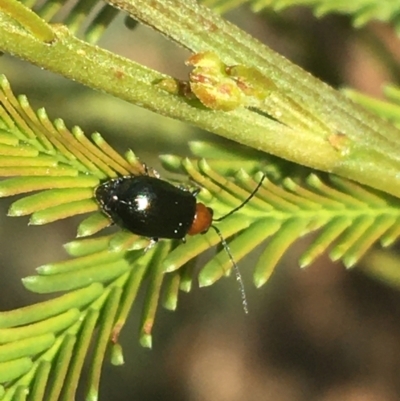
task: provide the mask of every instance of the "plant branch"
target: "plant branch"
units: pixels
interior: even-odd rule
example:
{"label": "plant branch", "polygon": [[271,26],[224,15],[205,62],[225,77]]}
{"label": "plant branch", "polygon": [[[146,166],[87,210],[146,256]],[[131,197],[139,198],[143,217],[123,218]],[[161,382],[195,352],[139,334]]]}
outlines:
{"label": "plant branch", "polygon": [[[52,44],[45,44],[30,35],[6,15],[0,15],[0,49],[89,86],[106,92],[159,113],[188,122],[236,141],[306,166],[335,173],[396,195],[400,197],[400,132],[394,127],[358,106],[342,95],[272,51],[235,26],[225,21],[210,10],[190,0],[183,2],[177,0],[161,1],[136,0],[132,1],[109,1],[109,3],[127,11],[135,18],[145,23],[194,52],[214,51],[227,66],[242,65],[250,71],[258,71],[263,79],[254,82],[266,93],[262,109],[269,115],[274,116],[274,120],[260,113],[241,107],[229,112],[205,109],[190,102],[184,97],[163,90],[157,83],[161,80],[170,78],[125,59],[76,39],[62,26],[53,26],[56,38]],[[296,123],[296,116],[301,115],[308,123],[308,130]],[[279,116],[284,116],[286,120],[294,120],[292,126],[279,122]],[[271,88],[262,88],[263,83],[273,82]]]}

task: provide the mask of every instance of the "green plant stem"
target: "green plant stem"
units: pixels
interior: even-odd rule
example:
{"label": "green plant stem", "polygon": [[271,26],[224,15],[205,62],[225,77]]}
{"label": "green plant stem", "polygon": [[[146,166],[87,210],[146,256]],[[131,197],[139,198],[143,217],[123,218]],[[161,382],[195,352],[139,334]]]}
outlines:
{"label": "green plant stem", "polygon": [[50,45],[36,40],[5,14],[0,14],[0,49],[89,86],[103,91],[162,114],[185,121],[233,140],[309,167],[335,173],[385,191],[400,197],[400,131],[355,104],[338,92],[324,84],[207,9],[191,1],[136,0],[111,3],[130,12],[134,17],[155,28],[182,45],[196,52],[212,50],[228,65],[240,64],[259,70],[267,80],[272,80],[277,89],[271,98],[266,98],[266,107],[271,107],[271,115],[275,115],[283,102],[288,112],[301,112],[312,121],[320,121],[325,129],[306,130],[287,126],[249,109],[239,108],[229,112],[211,110],[192,105],[183,97],[164,91],[155,83],[161,79],[170,78],[123,58],[81,41],[70,35],[65,27],[54,25],[55,41]]}

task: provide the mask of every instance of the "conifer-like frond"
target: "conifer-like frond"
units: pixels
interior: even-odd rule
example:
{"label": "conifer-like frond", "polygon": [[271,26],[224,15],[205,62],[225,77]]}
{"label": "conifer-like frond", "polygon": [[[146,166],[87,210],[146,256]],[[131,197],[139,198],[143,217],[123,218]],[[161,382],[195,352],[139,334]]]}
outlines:
{"label": "conifer-like frond", "polygon": [[[179,290],[189,291],[195,279],[193,265],[198,254],[221,242],[214,231],[188,238],[187,242],[163,240],[148,252],[142,252],[148,241],[122,229],[111,234],[76,240],[64,245],[71,258],[37,267],[37,274],[23,279],[25,287],[36,293],[64,293],[56,298],[12,311],[0,313],[0,389],[6,400],[17,400],[29,391],[31,400],[73,399],[89,347],[93,342],[87,395],[93,400],[97,397],[101,368],[107,347],[111,350],[111,361],[115,364],[123,364],[123,354],[118,339],[139,289],[146,284],[146,294],[142,311],[139,338],[142,346],[151,347],[153,326],[159,302],[171,311],[177,308]],[[376,241],[387,246],[399,237],[400,210],[397,198],[332,175],[312,173],[306,168],[293,169],[293,165],[255,151],[242,152],[199,142],[190,144],[194,159],[181,159],[174,156],[162,156],[163,164],[173,171],[184,173],[191,178],[189,184],[201,188],[199,199],[214,209],[216,217],[224,215],[245,200],[265,175],[262,186],[251,201],[238,212],[215,224],[228,241],[233,256],[237,262],[261,243],[264,247],[254,271],[254,283],[259,287],[267,281],[282,256],[297,238],[316,231],[316,237],[298,262],[305,268],[329,247],[332,260],[342,260],[349,267],[354,265]],[[78,237],[95,234],[110,224],[94,199],[94,188],[103,180],[118,176],[145,173],[145,169],[130,150],[123,158],[96,133],[90,142],[79,128],[68,130],[60,119],[51,124],[43,109],[35,113],[24,96],[14,96],[5,77],[0,77],[0,175],[6,177],[0,184],[0,195],[4,197],[19,194],[27,194],[11,205],[9,216],[31,215],[30,224],[43,224],[78,214],[91,213],[78,227]],[[200,286],[210,285],[230,271],[233,265],[223,248],[199,271]]]}
{"label": "conifer-like frond", "polygon": [[[305,169],[301,169],[301,174],[294,173],[293,169],[289,175],[275,166],[269,175],[262,163],[254,167],[268,176],[249,207],[244,208],[220,223],[219,227],[226,237],[236,236],[229,244],[235,259],[239,260],[260,244],[269,239],[254,270],[254,282],[257,287],[263,285],[267,280],[282,256],[297,239],[315,231],[316,236],[300,258],[299,265],[304,268],[312,263],[319,256],[330,248],[330,256],[333,261],[340,260],[348,267],[354,266],[371,247],[375,243],[379,241],[384,247],[392,244],[400,234],[400,201],[394,197],[333,175],[310,173]],[[216,183],[239,198],[236,203],[240,202],[240,187],[250,191],[256,185],[261,173],[252,178],[244,169],[235,174],[234,182],[229,182],[213,168],[213,161],[209,151],[205,152],[202,144],[192,144],[192,149],[197,156],[202,157],[207,153],[208,157],[207,162],[203,159],[196,161],[182,160],[181,167],[197,182],[201,182],[202,187],[216,193]],[[199,236],[188,239],[187,243],[171,252],[164,263],[167,271],[173,271],[206,249],[207,243],[218,244],[219,238],[210,231],[209,239]],[[202,268],[199,278],[200,285],[211,285],[231,268],[227,254],[222,249],[215,258]],[[216,162],[216,169],[221,169],[225,174],[233,160],[228,158],[224,164],[220,157]],[[176,169],[177,164],[173,157],[162,157],[167,167],[172,165]],[[234,208],[235,202],[230,201],[230,207]],[[228,202],[228,198],[224,194],[224,203]],[[220,214],[227,213],[225,208]]]}

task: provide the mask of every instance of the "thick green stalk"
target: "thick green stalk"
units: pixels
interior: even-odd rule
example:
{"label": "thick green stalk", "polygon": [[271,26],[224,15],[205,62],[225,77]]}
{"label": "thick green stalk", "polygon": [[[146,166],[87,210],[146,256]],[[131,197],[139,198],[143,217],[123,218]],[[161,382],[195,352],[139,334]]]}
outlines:
{"label": "thick green stalk", "polygon": [[[206,109],[190,102],[184,97],[161,90],[157,82],[168,77],[104,50],[81,41],[70,35],[65,27],[53,26],[56,39],[50,44],[39,41],[23,29],[5,14],[0,14],[0,50],[14,54],[33,63],[95,88],[168,116],[188,122],[236,141],[309,167],[335,173],[396,195],[400,197],[400,131],[373,115],[269,49],[247,34],[194,1],[136,0],[132,1],[109,1],[116,6],[126,10],[136,18],[153,27],[194,52],[214,51],[226,65],[241,65],[259,71],[265,81],[255,79],[255,85],[270,81],[274,85],[261,108],[278,121],[273,120],[260,113],[241,107],[229,112]],[[293,125],[280,123],[278,117],[283,114],[293,120]],[[296,124],[296,117],[301,114],[307,128]]]}

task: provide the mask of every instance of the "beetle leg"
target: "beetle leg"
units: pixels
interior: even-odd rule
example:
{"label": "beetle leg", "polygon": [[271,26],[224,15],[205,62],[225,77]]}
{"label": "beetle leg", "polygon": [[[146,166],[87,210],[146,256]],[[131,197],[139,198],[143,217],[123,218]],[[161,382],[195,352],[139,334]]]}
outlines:
{"label": "beetle leg", "polygon": [[186,185],[182,184],[177,186],[178,188],[184,191],[189,192],[195,197],[200,193],[201,190],[202,189],[196,186],[194,189],[192,185]]}
{"label": "beetle leg", "polygon": [[150,242],[149,243],[144,250],[144,252],[147,252],[148,251],[156,245],[158,241],[158,238],[157,238],[153,237],[155,238],[150,238]]}
{"label": "beetle leg", "polygon": [[145,175],[148,176],[152,176],[156,178],[160,179],[160,175],[158,171],[151,167],[148,167],[147,164],[143,163],[142,163],[144,170]]}

